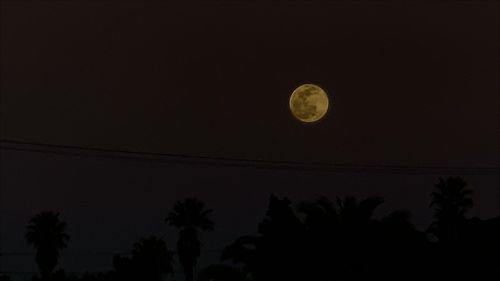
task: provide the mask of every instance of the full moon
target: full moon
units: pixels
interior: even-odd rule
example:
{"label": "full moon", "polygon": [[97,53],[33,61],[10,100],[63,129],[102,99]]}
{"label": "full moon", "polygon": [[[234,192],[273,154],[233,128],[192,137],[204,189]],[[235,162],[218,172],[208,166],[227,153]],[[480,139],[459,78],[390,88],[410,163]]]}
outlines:
{"label": "full moon", "polygon": [[312,84],[303,84],[294,90],[290,97],[289,104],[291,112],[297,119],[303,122],[314,122],[319,120],[325,115],[327,111],[329,106],[329,102],[328,97],[326,93],[323,89],[316,85]]}

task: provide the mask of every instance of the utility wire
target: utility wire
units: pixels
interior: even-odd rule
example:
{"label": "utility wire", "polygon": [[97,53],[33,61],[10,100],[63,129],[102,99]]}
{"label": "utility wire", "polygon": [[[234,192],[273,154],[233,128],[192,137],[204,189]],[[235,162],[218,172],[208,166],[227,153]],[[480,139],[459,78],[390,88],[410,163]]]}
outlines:
{"label": "utility wire", "polygon": [[499,171],[499,167],[475,167],[453,166],[415,166],[393,165],[365,165],[343,164],[320,163],[287,161],[276,161],[256,159],[232,158],[195,155],[151,152],[146,152],[88,147],[82,146],[64,145],[1,139],[0,142],[0,149],[6,150],[64,155],[82,157],[90,157],[132,160],[136,161],[177,163],[193,165],[225,166],[234,167],[244,167],[262,169],[293,170],[298,171],[322,171],[346,173],[365,173],[388,174],[415,174],[462,175],[498,175]]}

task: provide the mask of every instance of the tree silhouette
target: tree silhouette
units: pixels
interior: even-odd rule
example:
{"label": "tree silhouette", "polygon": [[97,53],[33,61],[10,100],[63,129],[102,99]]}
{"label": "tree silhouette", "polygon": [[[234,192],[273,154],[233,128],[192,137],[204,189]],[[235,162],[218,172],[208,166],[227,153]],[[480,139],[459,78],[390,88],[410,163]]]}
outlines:
{"label": "tree silhouette", "polygon": [[5,274],[1,274],[0,277],[0,281],[10,281],[13,279],[9,278],[11,277]]}
{"label": "tree silhouette", "polygon": [[230,260],[234,263],[241,264],[243,265],[242,272],[246,275],[251,275],[255,276],[259,269],[259,262],[256,248],[261,236],[246,235],[238,238],[233,242],[229,245],[223,249],[221,256],[222,261]]}
{"label": "tree silhouette", "polygon": [[213,210],[209,209],[205,209],[205,203],[202,201],[195,198],[187,198],[183,201],[177,201],[174,206],[173,210],[168,215],[165,221],[176,228],[180,229],[177,245],[179,260],[183,267],[186,281],[193,281],[194,277],[194,268],[200,255],[201,244],[199,238],[199,230],[206,231],[214,229],[214,223],[207,217]]}
{"label": "tree silhouette", "polygon": [[[467,212],[473,205],[473,201],[471,198],[472,191],[466,188],[467,184],[461,177],[448,177],[447,179],[439,178],[439,182],[435,186],[436,190],[430,194],[431,198],[429,206],[434,208],[434,220],[428,229],[428,233],[437,238],[437,243],[433,243],[432,255],[439,264],[433,270],[438,278],[455,279],[466,278],[466,276],[472,277],[474,270],[470,270],[470,266],[475,263],[480,258],[471,259],[471,255],[476,255],[479,253],[474,253],[479,244],[471,243],[467,237],[471,234],[476,233],[477,229],[470,231],[467,229],[470,224],[465,216]],[[481,237],[475,241],[479,242],[487,237]]]}
{"label": "tree silhouette", "polygon": [[27,227],[27,230],[25,236],[27,243],[33,246],[36,251],[36,262],[39,268],[42,280],[49,280],[51,273],[57,264],[60,253],[67,245],[69,237],[66,233],[67,223],[59,220],[59,213],[49,212],[42,212],[31,219]]}
{"label": "tree silhouette", "polygon": [[291,201],[287,198],[280,199],[271,194],[266,217],[258,225],[258,231],[261,235],[256,248],[258,253],[258,259],[260,264],[256,273],[257,280],[303,280],[307,279],[306,269],[304,266],[305,259],[304,228],[301,221],[297,217],[291,205]]}
{"label": "tree silhouette", "polygon": [[306,268],[304,265],[304,229],[302,223],[296,216],[290,202],[287,198],[280,199],[271,194],[265,218],[258,225],[259,236],[244,236],[239,238],[224,249],[221,258],[223,260],[230,260],[236,263],[243,263],[243,274],[250,276],[252,280],[264,281],[271,280],[286,280],[290,281],[307,279]]}
{"label": "tree silhouette", "polygon": [[114,266],[116,270],[117,280],[138,280],[161,281],[165,275],[169,275],[173,274],[173,253],[167,249],[165,242],[161,239],[154,236],[143,238],[134,244],[131,258],[128,257],[114,256]]}
{"label": "tree silhouette", "polygon": [[[384,202],[380,197],[371,197],[361,200],[351,197],[339,198],[334,202],[325,197],[321,197],[312,202],[303,202],[297,205],[297,210],[301,217],[296,215],[288,198],[279,199],[272,194],[266,216],[258,226],[259,235],[253,236],[249,235],[240,237],[224,249],[220,259],[243,265],[242,270],[245,276],[250,276],[252,280],[260,281],[275,280],[366,280],[371,278],[380,277],[391,280],[397,280],[407,270],[417,263],[408,263],[417,249],[425,249],[426,236],[415,230],[409,220],[411,215],[406,211],[396,211],[378,221],[373,218],[374,210]],[[408,280],[414,280],[423,275],[416,273]],[[381,273],[381,268],[387,268],[388,264],[394,267]]]}
{"label": "tree silhouette", "polygon": [[312,202],[302,202],[297,205],[297,211],[303,215],[303,221],[306,231],[309,266],[315,280],[326,280],[333,264],[336,269],[336,277],[341,280],[358,279],[363,279],[362,273],[367,271],[366,266],[372,262],[375,242],[378,236],[376,232],[376,222],[372,217],[374,212],[384,201],[379,197],[369,197],[360,201],[353,197],[348,196],[342,199],[337,197],[335,203],[326,197],[321,197]]}
{"label": "tree silhouette", "polygon": [[247,280],[241,270],[235,267],[227,265],[221,264],[214,264],[216,265],[211,265],[207,267],[200,271],[196,279],[198,281],[247,281]]}
{"label": "tree silhouette", "polygon": [[375,210],[379,206],[384,202],[382,198],[378,197],[369,197],[358,202],[355,197],[348,196],[343,199],[336,197],[336,205],[329,199],[325,197],[320,197],[312,202],[302,202],[297,205],[297,211],[304,215],[304,224],[307,229],[314,230],[315,232],[333,234],[332,231],[338,232],[339,230],[352,232],[364,227],[373,222],[372,217]]}
{"label": "tree silhouette", "polygon": [[[446,179],[440,178],[435,191],[431,193],[430,207],[434,209],[434,220],[427,232],[417,231],[411,221],[411,213],[400,209],[381,217],[375,217],[375,211],[385,201],[379,197],[369,197],[361,200],[354,197],[334,198],[320,197],[315,200],[302,202],[294,206],[288,198],[281,198],[271,195],[265,216],[257,226],[257,234],[241,236],[224,249],[221,256],[222,261],[229,260],[239,265],[215,264],[202,269],[196,275],[196,281],[272,281],[279,280],[294,281],[311,280],[320,281],[343,280],[404,280],[412,281],[430,279],[472,279],[491,280],[490,276],[500,276],[500,238],[500,217],[486,219],[466,218],[467,211],[472,207],[471,191],[466,188],[466,182],[460,177],[450,177]],[[43,212],[31,218],[27,226],[25,236],[27,242],[35,248],[37,264],[40,270],[40,276],[33,276],[33,281],[134,281],[138,280],[159,281],[173,275],[173,253],[168,250],[163,239],[153,236],[141,239],[133,245],[132,253],[126,256],[116,255],[113,260],[114,270],[102,273],[83,274],[67,273],[62,269],[55,270],[61,252],[67,245],[69,237],[66,233],[66,223],[59,220],[59,213]],[[165,220],[170,225],[180,229],[177,245],[179,260],[183,268],[186,281],[194,281],[194,272],[201,250],[200,231],[213,230],[214,224],[209,217],[212,211],[206,208],[204,202],[194,198],[187,198],[182,201],[177,201]],[[430,242],[429,232],[438,238],[437,242]],[[0,274],[0,280],[10,280],[9,276]]]}
{"label": "tree silhouette", "polygon": [[434,208],[434,215],[435,221],[430,225],[429,232],[433,234],[438,238],[440,243],[445,244],[452,244],[458,242],[460,228],[465,221],[465,215],[468,210],[473,205],[473,201],[470,197],[472,191],[466,188],[466,183],[461,177],[450,177],[445,180],[439,177],[439,181],[435,186],[437,190],[431,193],[431,201],[430,206]]}
{"label": "tree silhouette", "polygon": [[162,280],[162,276],[164,275],[173,273],[173,252],[168,251],[164,241],[153,236],[142,239],[138,242],[134,244],[134,248],[132,254],[132,258],[141,272],[143,272],[144,279],[154,281],[158,281]]}
{"label": "tree silhouette", "polygon": [[337,196],[337,202],[339,213],[339,218],[341,223],[346,226],[352,226],[369,223],[372,218],[374,212],[376,208],[380,206],[384,201],[381,197],[369,197],[358,202],[356,198],[348,196],[343,201]]}

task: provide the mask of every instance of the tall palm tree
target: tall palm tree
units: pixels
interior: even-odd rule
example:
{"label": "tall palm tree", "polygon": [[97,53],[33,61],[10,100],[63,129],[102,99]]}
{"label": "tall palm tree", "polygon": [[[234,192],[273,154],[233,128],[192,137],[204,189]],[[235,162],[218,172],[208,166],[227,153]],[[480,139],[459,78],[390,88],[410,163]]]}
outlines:
{"label": "tall palm tree", "polygon": [[59,213],[48,211],[46,212],[42,212],[31,219],[27,227],[25,238],[28,244],[33,246],[36,251],[35,259],[40,271],[42,280],[48,280],[58,261],[59,256],[62,249],[66,248],[69,237],[66,233],[67,223],[59,220]]}
{"label": "tall palm tree", "polygon": [[183,201],[177,201],[174,206],[173,211],[170,212],[165,220],[166,222],[180,230],[177,246],[179,260],[183,267],[186,281],[193,281],[194,277],[194,268],[200,255],[201,244],[199,238],[199,232],[200,230],[204,231],[213,230],[214,224],[207,216],[214,211],[210,209],[205,209],[205,203],[202,201],[195,198],[187,198]]}
{"label": "tall palm tree", "polygon": [[437,190],[431,193],[431,201],[430,206],[434,208],[434,216],[435,220],[431,225],[429,231],[437,237],[441,243],[445,243],[445,244],[457,242],[459,238],[459,229],[465,220],[465,214],[473,206],[473,201],[471,197],[472,191],[466,188],[467,184],[461,177],[450,177],[446,179],[439,178],[439,182],[435,186]]}

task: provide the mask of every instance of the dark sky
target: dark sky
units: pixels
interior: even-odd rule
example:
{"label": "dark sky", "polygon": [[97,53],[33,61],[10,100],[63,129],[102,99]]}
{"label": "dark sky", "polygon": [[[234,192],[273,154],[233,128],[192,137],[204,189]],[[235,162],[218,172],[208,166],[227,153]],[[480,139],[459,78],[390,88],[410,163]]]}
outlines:
{"label": "dark sky", "polygon": [[[2,1],[1,24],[1,105],[0,134],[2,139],[150,152],[287,161],[303,161],[341,164],[499,167],[499,74],[498,2],[450,2],[406,3],[345,1],[308,3],[299,1],[266,3],[207,1],[164,2],[72,1]],[[187,195],[197,195],[215,209],[217,230],[207,236],[209,248],[220,248],[239,235],[255,231],[271,192],[301,200],[323,193],[330,196],[352,194],[362,196],[378,194],[386,197],[386,209],[403,208],[413,210],[416,224],[423,228],[429,223],[428,196],[438,176],[338,174],[325,172],[271,171],[244,168],[214,167],[55,155],[1,150],[2,247],[12,251],[28,251],[22,236],[26,222],[35,213],[44,209],[60,210],[69,223],[72,240],[68,251],[126,251],[138,237],[166,232],[170,240],[176,235],[161,222],[175,200]],[[288,97],[295,87],[306,82],[320,84],[330,94],[332,107],[321,123],[301,124],[288,111]],[[465,177],[476,193],[474,214],[489,217],[498,213],[498,175]],[[70,257],[65,260],[70,270],[85,270],[79,257]],[[96,270],[110,266],[109,256],[89,266]],[[20,267],[21,262],[4,262],[4,266]]]}

